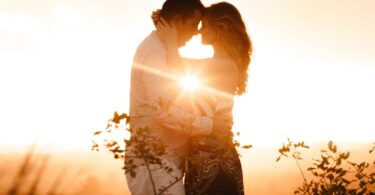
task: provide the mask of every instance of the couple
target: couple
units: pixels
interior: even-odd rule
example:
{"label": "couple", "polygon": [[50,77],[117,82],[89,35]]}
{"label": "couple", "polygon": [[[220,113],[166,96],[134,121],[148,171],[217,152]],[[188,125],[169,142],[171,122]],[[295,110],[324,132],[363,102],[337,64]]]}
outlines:
{"label": "couple", "polygon": [[[150,172],[140,160],[136,169],[137,176],[133,177],[128,173],[126,174],[127,182],[132,195],[143,195],[154,194],[153,184],[157,191],[184,176],[184,180],[180,180],[162,194],[179,195],[213,194],[231,195],[244,194],[242,171],[240,160],[233,141],[232,126],[233,97],[237,95],[242,95],[245,91],[247,80],[247,72],[252,51],[252,45],[240,14],[234,6],[225,2],[214,4],[209,7],[205,8],[199,0],[166,0],[161,10],[153,14],[153,19],[157,30],[152,32],[140,45],[135,54],[131,75],[130,108],[130,125],[131,129],[148,127],[151,135],[163,141],[166,151],[164,155],[160,157],[165,165],[172,168],[172,173],[159,169],[156,165],[150,170],[155,184],[150,179]],[[186,59],[179,56],[178,49],[199,32],[202,35],[202,44],[211,44],[214,49],[214,58],[203,60]],[[187,93],[179,86],[178,77],[188,73],[193,73],[198,76],[203,86],[193,92]],[[127,147],[125,155],[132,156],[132,148]],[[202,27],[198,30],[198,23],[202,21]]]}

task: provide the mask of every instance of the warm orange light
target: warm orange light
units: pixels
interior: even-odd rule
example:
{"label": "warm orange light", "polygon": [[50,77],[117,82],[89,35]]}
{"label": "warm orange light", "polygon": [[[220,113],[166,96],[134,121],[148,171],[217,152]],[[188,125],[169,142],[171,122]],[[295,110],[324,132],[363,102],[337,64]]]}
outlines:
{"label": "warm orange light", "polygon": [[181,78],[181,84],[184,89],[188,91],[194,91],[196,89],[200,86],[200,83],[197,77],[193,75],[186,75],[185,77]]}
{"label": "warm orange light", "polygon": [[186,43],[186,46],[183,47],[179,49],[179,51],[180,55],[187,58],[202,59],[212,58],[214,53],[213,50],[212,46],[206,45],[202,45],[201,40],[202,39],[201,35],[196,35],[198,36],[194,36],[191,40]]}

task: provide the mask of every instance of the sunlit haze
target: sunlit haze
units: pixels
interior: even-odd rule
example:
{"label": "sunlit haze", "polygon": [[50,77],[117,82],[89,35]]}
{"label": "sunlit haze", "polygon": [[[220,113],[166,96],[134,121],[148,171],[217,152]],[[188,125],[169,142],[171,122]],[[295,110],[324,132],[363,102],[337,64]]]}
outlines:
{"label": "sunlit haze", "polygon": [[[139,43],[154,29],[150,12],[162,6],[163,0],[112,1],[60,0],[44,1],[9,0],[0,2],[0,132],[0,146],[28,145],[34,141],[59,149],[89,150],[94,130],[103,130],[114,111],[128,112],[130,71],[133,56]],[[305,0],[266,1],[228,0],[240,9],[254,44],[254,53],[250,67],[247,94],[235,99],[234,122],[234,131],[241,131],[240,140],[258,147],[278,145],[288,137],[314,142],[330,140],[353,142],[369,142],[375,140],[375,11],[375,1],[335,0],[327,1]],[[199,35],[179,51],[183,56],[202,58],[213,56],[212,47],[201,45]],[[202,1],[207,5],[215,1]],[[193,82],[188,81],[190,87]]]}
{"label": "sunlit haze", "polygon": [[193,75],[186,75],[181,78],[181,84],[184,89],[185,90],[189,91],[193,91],[198,88],[200,84],[198,78]]}

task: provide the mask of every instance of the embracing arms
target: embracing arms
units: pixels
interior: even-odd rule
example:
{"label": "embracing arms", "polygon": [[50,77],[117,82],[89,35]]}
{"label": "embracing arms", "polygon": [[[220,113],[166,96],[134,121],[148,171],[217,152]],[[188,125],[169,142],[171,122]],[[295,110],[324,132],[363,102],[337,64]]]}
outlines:
{"label": "embracing arms", "polygon": [[178,81],[174,80],[174,75],[169,75],[170,73],[165,70],[165,63],[167,63],[165,57],[163,58],[161,54],[156,52],[148,52],[148,53],[143,62],[138,66],[145,66],[140,68],[142,77],[143,85],[146,89],[148,98],[149,107],[155,108],[154,116],[153,114],[154,121],[166,128],[183,133],[192,134],[192,135],[201,134],[207,135],[218,126],[222,128],[226,126],[230,128],[233,122],[231,117],[214,116],[202,116],[193,113],[182,104],[187,103],[183,101],[176,101],[179,94],[179,88],[167,86],[170,85],[174,86]]}

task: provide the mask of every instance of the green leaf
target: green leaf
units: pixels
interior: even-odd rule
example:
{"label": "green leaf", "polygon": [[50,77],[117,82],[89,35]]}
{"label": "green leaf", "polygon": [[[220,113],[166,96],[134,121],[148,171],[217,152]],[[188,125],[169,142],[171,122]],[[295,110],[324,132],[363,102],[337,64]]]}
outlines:
{"label": "green leaf", "polygon": [[311,148],[310,147],[306,145],[303,145],[301,146],[307,149]]}
{"label": "green leaf", "polygon": [[329,180],[333,180],[334,176],[332,174],[328,174],[330,175],[327,175],[327,177]]}
{"label": "green leaf", "polygon": [[114,123],[119,124],[121,120],[127,118],[128,117],[127,114],[124,113],[120,115],[116,112],[115,111],[114,116],[112,120]]}
{"label": "green leaf", "polygon": [[339,174],[339,177],[343,177],[347,172],[348,171],[344,170]]}
{"label": "green leaf", "polygon": [[136,176],[136,172],[132,170],[130,172],[130,176],[133,178],[137,177]]}
{"label": "green leaf", "polygon": [[333,142],[331,141],[329,141],[328,146],[329,150],[332,151],[333,151]]}
{"label": "green leaf", "polygon": [[363,188],[366,184],[364,181],[360,181],[359,186],[361,187],[359,188]]}
{"label": "green leaf", "polygon": [[102,131],[97,131],[93,134],[96,135],[98,135],[102,133]]}
{"label": "green leaf", "polygon": [[243,146],[242,147],[242,148],[247,149],[249,149],[253,147],[252,145],[245,145]]}

